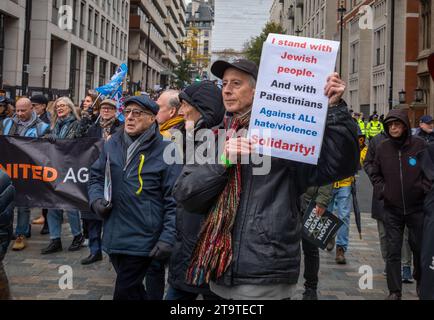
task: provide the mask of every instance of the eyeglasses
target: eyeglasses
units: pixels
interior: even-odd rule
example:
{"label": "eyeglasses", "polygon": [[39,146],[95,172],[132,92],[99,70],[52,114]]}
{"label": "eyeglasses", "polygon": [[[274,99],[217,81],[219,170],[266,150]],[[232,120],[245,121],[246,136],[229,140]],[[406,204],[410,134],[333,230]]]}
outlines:
{"label": "eyeglasses", "polygon": [[62,108],[66,108],[69,106],[65,104],[58,104],[60,105],[56,105],[55,108],[56,109],[61,108],[64,109]]}
{"label": "eyeglasses", "polygon": [[133,118],[138,118],[143,114],[150,116],[153,116],[153,114],[146,112],[142,110],[134,109],[133,110],[129,109],[124,109],[122,112],[122,114],[126,117],[124,118],[128,117],[131,112]]}
{"label": "eyeglasses", "polygon": [[114,107],[101,107],[101,111],[113,111],[117,109]]}

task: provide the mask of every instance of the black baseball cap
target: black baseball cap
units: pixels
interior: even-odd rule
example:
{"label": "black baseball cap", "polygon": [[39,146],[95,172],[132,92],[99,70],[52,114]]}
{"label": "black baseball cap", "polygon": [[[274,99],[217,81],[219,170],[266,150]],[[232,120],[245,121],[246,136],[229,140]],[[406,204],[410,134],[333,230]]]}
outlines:
{"label": "black baseball cap", "polygon": [[244,72],[254,77],[255,80],[257,80],[258,74],[258,66],[253,62],[249,60],[243,59],[240,59],[236,60],[231,63],[223,60],[219,60],[215,62],[214,63],[211,68],[211,72],[217,77],[221,79],[222,79],[226,70],[230,68],[234,68]]}
{"label": "black baseball cap", "polygon": [[33,95],[30,99],[32,103],[46,105],[48,104],[48,99],[43,95],[35,95],[34,97]]}

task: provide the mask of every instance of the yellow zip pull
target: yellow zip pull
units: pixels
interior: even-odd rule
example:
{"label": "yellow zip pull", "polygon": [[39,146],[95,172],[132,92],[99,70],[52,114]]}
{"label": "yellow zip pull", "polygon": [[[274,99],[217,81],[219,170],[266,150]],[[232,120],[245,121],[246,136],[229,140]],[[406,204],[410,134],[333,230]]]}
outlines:
{"label": "yellow zip pull", "polygon": [[142,193],[143,187],[143,181],[141,175],[141,171],[142,171],[145,160],[145,158],[144,154],[141,154],[140,157],[140,163],[138,169],[138,177],[140,185],[139,189],[137,190],[136,195],[140,195]]}

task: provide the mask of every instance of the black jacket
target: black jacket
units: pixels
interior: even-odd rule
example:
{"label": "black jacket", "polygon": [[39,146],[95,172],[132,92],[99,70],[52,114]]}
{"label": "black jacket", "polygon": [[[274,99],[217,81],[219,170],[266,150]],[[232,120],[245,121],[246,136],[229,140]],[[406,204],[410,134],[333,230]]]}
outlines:
{"label": "black jacket", "polygon": [[45,111],[40,117],[39,115],[39,119],[45,123],[49,125],[51,124],[51,116],[49,112],[47,111]]}
{"label": "black jacket", "polygon": [[[424,208],[424,224],[422,245],[421,252],[421,275],[420,298],[424,300],[434,300],[434,184],[425,199]],[[428,148],[424,153],[422,157],[422,165],[424,172],[431,181],[434,181],[434,144],[430,144]]]}
{"label": "black jacket", "polygon": [[[209,285],[203,285],[199,287],[189,285],[185,283],[185,276],[190,262],[191,256],[198,240],[198,238],[205,216],[192,213],[183,207],[182,204],[178,203],[177,210],[176,228],[177,234],[175,246],[170,260],[168,281],[170,285],[176,289],[199,294],[210,294]],[[224,114],[224,109],[221,91],[213,84],[209,82],[203,82],[189,87],[186,90],[182,95],[191,104],[200,111],[202,118],[196,128],[196,130],[215,127],[221,124]],[[184,142],[188,139],[184,133]]]}
{"label": "black jacket", "polygon": [[[374,168],[375,153],[376,149],[381,142],[387,138],[386,132],[382,132],[370,140],[367,153],[363,165],[364,169],[370,179],[372,184],[374,184],[372,175]],[[372,218],[381,221],[385,221],[384,203],[383,200],[379,200],[375,195],[375,193],[373,190],[372,205],[371,214]]]}
{"label": "black jacket", "polygon": [[418,128],[416,132],[416,136],[417,136],[423,139],[428,143],[433,143],[434,141],[434,132],[428,133],[419,128]]}
{"label": "black jacket", "polygon": [[8,175],[0,169],[0,262],[5,254],[12,235],[13,211],[14,206],[13,203],[15,195],[15,190]]}
{"label": "black jacket", "polygon": [[[359,161],[359,149],[356,123],[351,118],[345,102],[329,110],[321,155],[317,166],[299,163],[276,158],[271,158],[271,172],[267,175],[252,175],[253,164],[242,165],[241,173],[242,189],[241,197],[232,232],[233,257],[231,265],[217,283],[228,286],[247,284],[259,285],[278,284],[297,284],[300,268],[300,242],[301,238],[300,197],[310,185],[321,186],[354,175]],[[211,165],[185,166],[174,190],[175,197],[188,211],[207,214],[211,206],[224,188],[228,180],[227,171],[223,165]]]}
{"label": "black jacket", "polygon": [[[385,207],[397,208],[405,214],[409,214],[422,211],[425,196],[431,186],[430,182],[423,173],[421,163],[421,156],[422,152],[426,147],[426,142],[420,138],[411,135],[410,125],[408,117],[404,110],[392,110],[385,120],[385,130],[388,138],[382,141],[377,147],[375,153],[375,158],[371,176],[374,186],[374,192],[378,199],[384,199],[384,203]],[[397,118],[407,126],[407,135],[404,142],[400,144],[388,134],[387,121],[391,118]]]}

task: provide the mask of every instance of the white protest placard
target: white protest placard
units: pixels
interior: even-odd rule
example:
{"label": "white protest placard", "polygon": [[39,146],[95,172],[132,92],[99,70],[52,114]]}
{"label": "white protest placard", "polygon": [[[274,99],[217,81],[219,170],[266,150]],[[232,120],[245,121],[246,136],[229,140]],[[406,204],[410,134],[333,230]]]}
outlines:
{"label": "white protest placard", "polygon": [[317,164],[321,149],[328,108],[328,98],[324,94],[324,90],[328,76],[334,72],[339,42],[275,34],[270,34],[264,44],[249,129],[249,136],[256,145],[258,153],[310,164]]}

